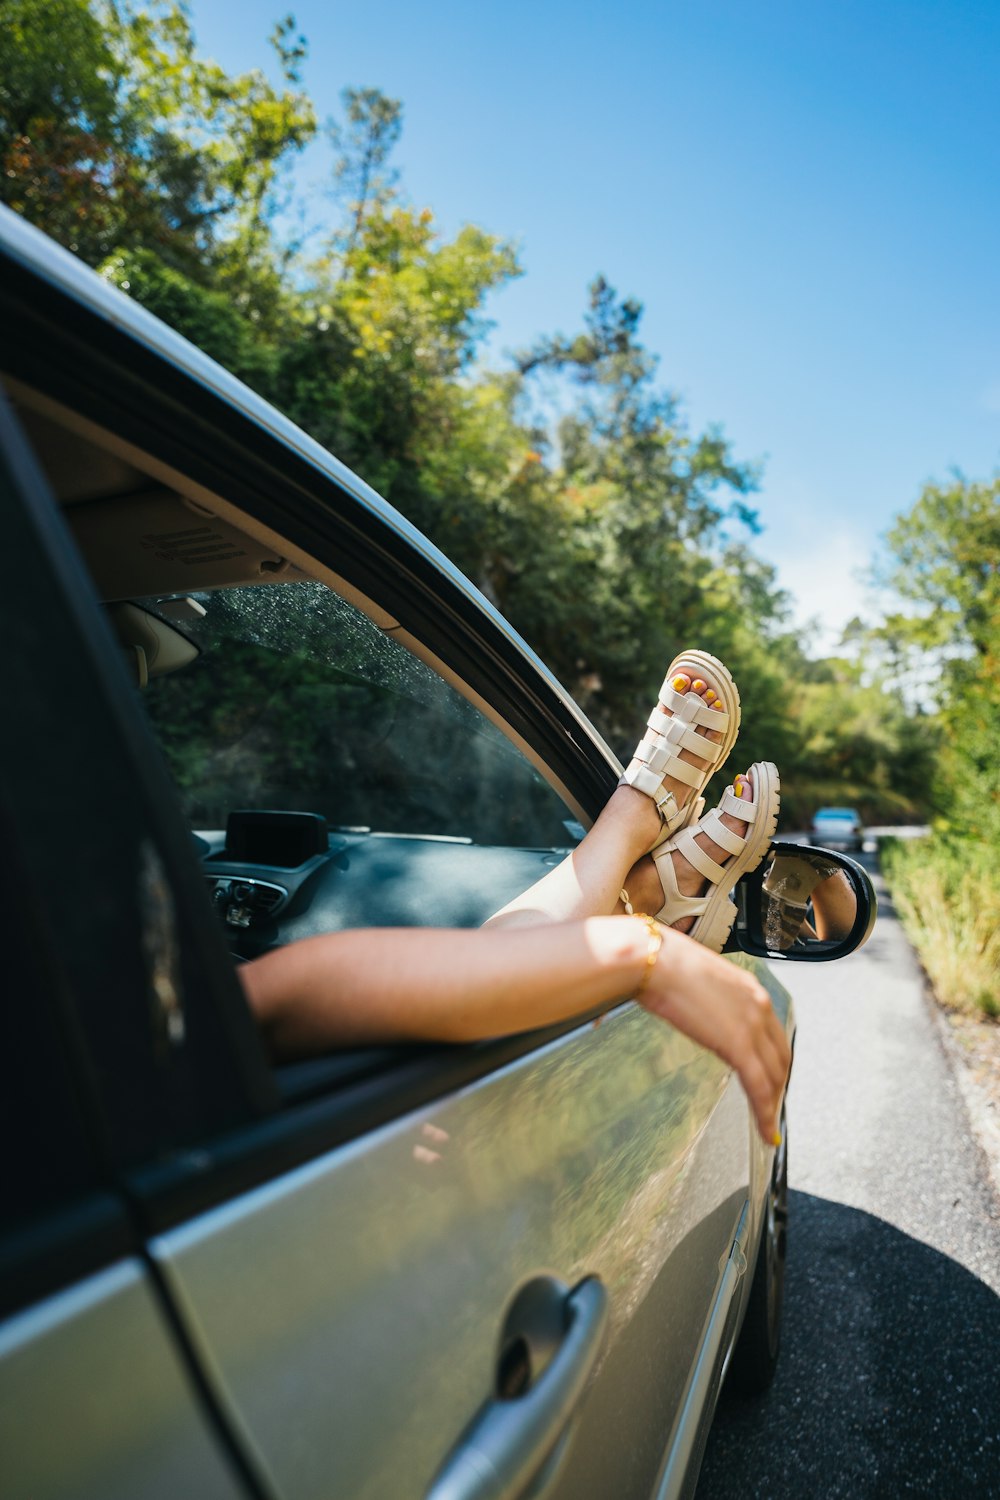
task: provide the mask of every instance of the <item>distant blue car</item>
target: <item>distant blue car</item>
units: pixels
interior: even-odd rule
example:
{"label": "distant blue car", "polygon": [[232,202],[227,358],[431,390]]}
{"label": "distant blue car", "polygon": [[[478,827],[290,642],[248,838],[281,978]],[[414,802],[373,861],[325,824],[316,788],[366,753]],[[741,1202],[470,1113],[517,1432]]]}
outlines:
{"label": "distant blue car", "polygon": [[863,825],[857,810],[841,807],[826,807],[815,811],[810,832],[810,842],[816,845],[859,851],[863,848]]}

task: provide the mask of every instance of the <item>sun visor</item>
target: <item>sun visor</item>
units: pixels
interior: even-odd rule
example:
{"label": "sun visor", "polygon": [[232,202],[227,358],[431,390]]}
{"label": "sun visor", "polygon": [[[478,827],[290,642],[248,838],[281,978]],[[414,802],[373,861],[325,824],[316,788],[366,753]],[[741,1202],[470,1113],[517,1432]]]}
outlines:
{"label": "sun visor", "polygon": [[276,580],[293,570],[287,561],[204,509],[165,489],[78,504],[64,512],[102,600],[106,602],[160,594],[188,594],[214,587]]}

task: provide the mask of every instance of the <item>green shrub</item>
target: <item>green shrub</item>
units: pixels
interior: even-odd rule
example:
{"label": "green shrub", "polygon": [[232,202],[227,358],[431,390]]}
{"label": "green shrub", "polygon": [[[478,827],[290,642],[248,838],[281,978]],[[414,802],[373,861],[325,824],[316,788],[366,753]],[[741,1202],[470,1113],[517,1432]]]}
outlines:
{"label": "green shrub", "polygon": [[987,846],[967,840],[955,843],[938,834],[914,841],[886,840],[881,845],[881,865],[898,913],[941,1002],[948,1008],[989,1017],[1000,1016],[1000,876]]}

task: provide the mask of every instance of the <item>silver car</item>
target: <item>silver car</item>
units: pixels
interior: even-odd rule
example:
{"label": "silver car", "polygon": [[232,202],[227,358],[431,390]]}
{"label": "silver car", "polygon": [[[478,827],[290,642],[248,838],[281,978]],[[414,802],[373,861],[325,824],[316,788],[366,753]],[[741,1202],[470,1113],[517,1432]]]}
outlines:
{"label": "silver car", "polygon": [[[0,212],[0,486],[9,559],[3,597],[9,718],[1,740],[6,1044],[0,1052],[7,1166],[0,1289],[0,1448],[8,1500],[251,1497],[255,1500],[431,1500],[677,1496],[692,1491],[720,1384],[730,1366],[749,1389],[766,1385],[778,1355],[785,1238],[786,1156],[761,1144],[737,1080],[722,1063],[623,997],[604,1014],[486,1044],[354,1049],[272,1069],[241,997],[234,966],[276,945],[343,926],[476,924],[562,857],[604,802],[620,767],[585,718],[526,645],[440,553],[356,477],[217,366],[5,210]],[[760,960],[751,890],[732,961],[756,967],[791,1035],[790,997]],[[857,931],[819,956],[835,957],[864,939],[871,891],[856,873]]]}

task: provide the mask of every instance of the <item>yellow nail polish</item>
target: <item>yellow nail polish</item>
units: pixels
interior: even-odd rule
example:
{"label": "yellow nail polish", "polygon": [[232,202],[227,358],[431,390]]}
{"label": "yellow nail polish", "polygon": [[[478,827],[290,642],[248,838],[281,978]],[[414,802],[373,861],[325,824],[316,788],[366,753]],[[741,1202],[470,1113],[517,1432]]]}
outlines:
{"label": "yellow nail polish", "polygon": [[735,779],[734,784],[734,792],[737,797],[741,796],[742,788],[742,776],[738,775]]}
{"label": "yellow nail polish", "polygon": [[772,1141],[772,1145],[776,1148],[780,1147],[782,1143],[782,1138],[780,1132],[776,1131],[774,1134]]}
{"label": "yellow nail polish", "polygon": [[700,679],[695,679],[692,683],[692,692],[701,693],[705,690],[706,686],[705,682]]}
{"label": "yellow nail polish", "polygon": [[707,689],[704,695],[706,703],[710,704],[715,700],[716,696],[713,690]]}
{"label": "yellow nail polish", "polygon": [[679,674],[672,680],[672,685],[675,690],[681,693],[688,685],[686,677]]}

